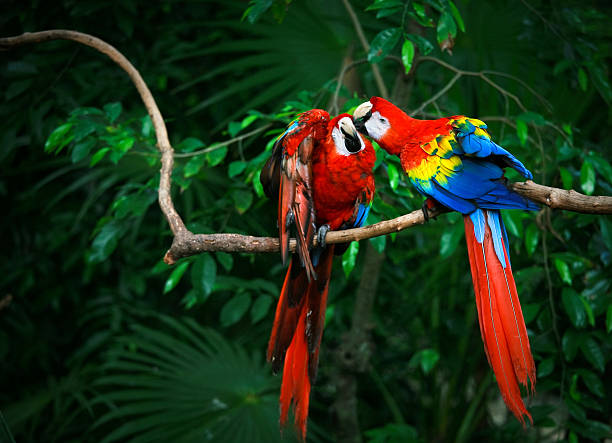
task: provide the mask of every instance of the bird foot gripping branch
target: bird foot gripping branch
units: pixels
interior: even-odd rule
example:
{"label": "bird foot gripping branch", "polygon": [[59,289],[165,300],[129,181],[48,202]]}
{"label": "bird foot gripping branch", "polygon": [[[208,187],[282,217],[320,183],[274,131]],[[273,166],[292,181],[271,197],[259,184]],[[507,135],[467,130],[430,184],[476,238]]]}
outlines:
{"label": "bird foot gripping branch", "polygon": [[531,416],[524,405],[518,384],[535,387],[535,367],[508,256],[508,240],[499,209],[538,210],[536,205],[508,188],[503,175],[503,167],[512,167],[527,179],[532,179],[532,173],[512,154],[492,141],[482,121],[461,116],[429,120],[413,119],[391,103],[379,97],[373,97],[357,107],[353,116],[360,131],[376,140],[381,147],[391,154],[399,156],[403,168],[418,191],[427,197],[422,211],[427,221],[432,202],[464,214],[466,237],[481,333],[486,353],[506,405],[523,424],[525,414],[531,421]]}
{"label": "bird foot gripping branch", "polygon": [[[325,245],[327,231],[361,226],[365,222],[374,191],[373,167],[376,158],[371,143],[361,137],[354,126],[350,115],[342,114],[331,120],[327,112],[315,109],[301,114],[276,141],[272,154],[261,172],[262,185],[269,197],[278,200],[278,224],[282,259],[288,258],[290,230],[295,227],[297,239],[296,253],[292,255],[278,302],[267,354],[275,372],[283,369],[280,399],[280,424],[286,423],[290,406],[294,406],[295,423],[301,436],[305,441],[310,391],[316,377],[320,344],[323,332],[327,296],[335,245]],[[317,247],[310,250],[316,230]]]}

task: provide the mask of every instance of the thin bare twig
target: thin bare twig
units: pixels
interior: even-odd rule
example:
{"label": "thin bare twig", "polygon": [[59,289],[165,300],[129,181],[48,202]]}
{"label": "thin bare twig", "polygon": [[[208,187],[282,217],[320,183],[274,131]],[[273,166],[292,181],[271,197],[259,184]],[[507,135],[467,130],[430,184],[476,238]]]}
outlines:
{"label": "thin bare twig", "polygon": [[[370,49],[369,43],[366,38],[362,27],[360,22],[353,8],[348,0],[342,0],[345,7],[350,17],[360,42],[366,53],[368,53]],[[378,88],[382,97],[387,98],[389,95],[388,90],[383,80],[382,76],[378,67],[375,63],[371,65],[373,75]]]}
{"label": "thin bare twig", "polygon": [[264,131],[272,126],[271,124],[267,124],[241,135],[225,141],[212,144],[208,147],[196,151],[185,153],[175,153],[174,156],[176,158],[181,158],[190,157],[214,151],[221,148],[243,140]]}

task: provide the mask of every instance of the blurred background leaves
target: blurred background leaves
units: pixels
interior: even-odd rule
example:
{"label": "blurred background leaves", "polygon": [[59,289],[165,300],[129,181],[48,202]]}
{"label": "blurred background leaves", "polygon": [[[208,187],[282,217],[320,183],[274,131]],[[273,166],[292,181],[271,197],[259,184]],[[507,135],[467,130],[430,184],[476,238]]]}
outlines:
{"label": "blurred background leaves", "polygon": [[[264,362],[264,352],[284,271],[276,255],[211,253],[185,259],[170,269],[161,260],[172,236],[156,204],[159,160],[149,119],[126,75],[101,55],[70,42],[51,42],[0,53],[0,140],[2,227],[5,249],[1,263],[0,299],[13,298],[0,312],[0,431],[21,441],[125,441],[274,441],[281,438],[277,429],[279,381]],[[74,29],[93,34],[113,44],[136,65],[151,89],[166,120],[176,155],[173,201],[190,229],[201,233],[224,232],[275,235],[274,204],[263,197],[258,174],[274,139],[296,113],[313,107],[350,109],[379,91],[369,63],[377,63],[393,102],[422,118],[463,113],[486,120],[495,139],[522,159],[540,183],[592,194],[612,194],[609,67],[612,50],[611,10],[607,2],[425,1],[368,0],[351,2],[371,47],[366,51],[358,40],[349,14],[341,2],[269,0],[230,2],[216,0],[143,2],[138,0],[104,2],[64,0],[52,3],[32,0],[28,6],[9,0],[0,21],[3,36],[54,28]],[[328,407],[337,397],[339,364],[333,357],[351,324],[354,296],[365,275],[379,282],[371,317],[373,353],[365,371],[356,372],[359,428],[352,430],[358,441],[599,441],[610,437],[612,388],[609,374],[612,322],[612,222],[609,217],[545,210],[532,214],[510,211],[503,215],[511,241],[512,262],[538,372],[537,395],[528,403],[535,423],[525,431],[505,410],[481,346],[460,217],[454,213],[396,235],[368,240],[374,248],[352,245],[334,269],[319,376],[312,396],[309,441],[332,441],[344,433]],[[423,201],[410,187],[396,159],[379,150],[376,170],[377,194],[369,221],[389,219],[420,207]],[[371,273],[363,266],[369,249],[385,253],[381,272]],[[439,62],[471,74],[459,75]],[[289,428],[283,438],[294,438]]]}

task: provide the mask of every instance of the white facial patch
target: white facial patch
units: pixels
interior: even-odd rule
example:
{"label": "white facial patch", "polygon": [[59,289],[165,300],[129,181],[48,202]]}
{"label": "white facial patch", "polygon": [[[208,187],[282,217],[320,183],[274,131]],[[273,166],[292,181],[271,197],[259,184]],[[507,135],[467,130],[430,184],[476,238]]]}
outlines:
{"label": "white facial patch", "polygon": [[372,113],[370,118],[365,122],[365,126],[369,136],[378,141],[379,140],[384,137],[390,126],[388,119],[383,116],[377,111]]}
{"label": "white facial patch", "polygon": [[336,152],[341,155],[346,156],[358,153],[365,148],[365,144],[355,127],[351,118],[347,117],[342,117],[332,131],[332,138],[336,148]]}

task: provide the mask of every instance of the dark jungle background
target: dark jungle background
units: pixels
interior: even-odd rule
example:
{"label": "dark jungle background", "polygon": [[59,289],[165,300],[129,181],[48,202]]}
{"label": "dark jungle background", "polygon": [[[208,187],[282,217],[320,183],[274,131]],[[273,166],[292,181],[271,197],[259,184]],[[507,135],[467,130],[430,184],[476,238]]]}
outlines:
{"label": "dark jungle background", "polygon": [[[277,254],[202,254],[168,267],[161,260],[173,238],[155,200],[160,164],[150,120],[128,76],[103,55],[72,42],[57,41],[0,52],[0,180],[2,251],[0,273],[0,440],[24,442],[140,442],[167,441],[271,442],[280,440],[277,403],[281,378],[273,376],[263,356],[284,271]],[[94,34],[115,46],[133,62],[151,89],[166,120],[177,155],[172,194],[178,210],[194,233],[233,232],[262,236],[275,236],[275,204],[264,197],[257,175],[275,138],[296,113],[318,106],[338,114],[374,95],[384,95],[418,117],[465,114],[487,121],[493,137],[528,165],[539,183],[589,194],[612,195],[610,62],[612,57],[611,7],[608,1],[577,1],[371,0],[350,2],[371,49],[365,50],[344,1],[254,0],[116,1],[72,0],[3,2],[0,8],[0,37],[60,27]],[[448,213],[423,226],[356,244],[335,263],[318,379],[312,394],[308,440],[315,442],[495,441],[499,442],[610,441],[612,406],[612,221],[610,217],[544,210],[534,213],[510,211],[503,216],[509,232],[513,266],[538,372],[537,394],[527,401],[535,423],[524,430],[504,407],[481,344],[460,215]],[[402,174],[397,160],[379,150],[376,172],[377,194],[369,222],[392,218],[419,208],[423,203]],[[387,91],[375,80],[375,62]],[[282,439],[295,440],[290,426]]]}

